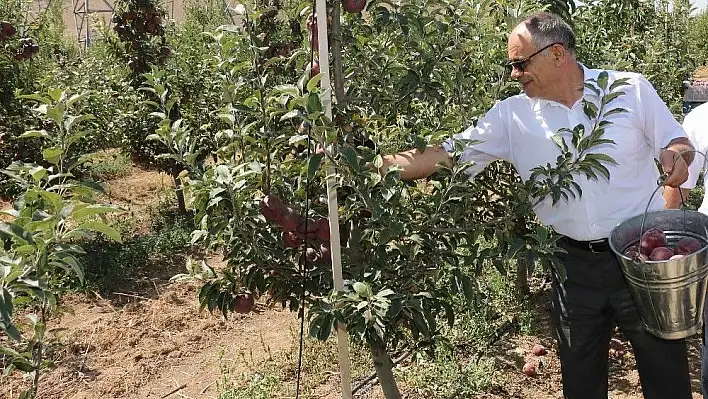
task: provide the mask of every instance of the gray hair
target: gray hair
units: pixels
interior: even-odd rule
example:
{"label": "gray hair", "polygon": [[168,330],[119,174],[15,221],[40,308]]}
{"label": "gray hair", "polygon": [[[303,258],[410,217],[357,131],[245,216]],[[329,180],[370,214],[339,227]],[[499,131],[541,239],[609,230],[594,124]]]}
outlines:
{"label": "gray hair", "polygon": [[554,43],[561,43],[571,55],[575,55],[575,35],[571,27],[559,16],[555,14],[547,12],[540,12],[531,15],[523,21],[535,44],[539,49]]}

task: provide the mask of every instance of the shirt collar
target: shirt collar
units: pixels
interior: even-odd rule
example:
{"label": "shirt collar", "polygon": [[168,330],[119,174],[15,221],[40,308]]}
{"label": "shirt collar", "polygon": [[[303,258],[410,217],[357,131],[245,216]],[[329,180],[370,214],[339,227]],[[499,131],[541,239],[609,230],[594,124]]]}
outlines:
{"label": "shirt collar", "polygon": [[[548,106],[563,107],[563,105],[555,101],[543,99],[533,98],[533,110],[537,112],[544,108]],[[589,79],[596,79],[599,75],[600,71],[595,69],[589,69],[584,65],[582,63],[578,63],[583,70],[584,82],[585,82]],[[584,86],[583,87],[583,97],[592,96],[597,97],[597,94],[592,90]]]}

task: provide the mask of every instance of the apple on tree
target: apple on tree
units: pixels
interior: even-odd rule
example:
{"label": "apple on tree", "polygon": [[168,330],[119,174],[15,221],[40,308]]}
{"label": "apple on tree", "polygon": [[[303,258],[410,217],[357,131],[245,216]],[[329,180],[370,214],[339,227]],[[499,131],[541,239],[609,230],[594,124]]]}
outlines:
{"label": "apple on tree", "polygon": [[307,66],[306,70],[310,72],[309,74],[310,78],[314,77],[320,73],[320,69],[319,65],[318,60],[313,60],[312,63]]}
{"label": "apple on tree", "polygon": [[248,313],[252,310],[255,304],[255,301],[253,296],[249,294],[240,294],[233,299],[230,305],[230,310],[234,312],[243,314]]}
{"label": "apple on tree", "polygon": [[342,5],[345,11],[351,13],[358,13],[362,11],[365,7],[367,2],[366,0],[343,0]]}

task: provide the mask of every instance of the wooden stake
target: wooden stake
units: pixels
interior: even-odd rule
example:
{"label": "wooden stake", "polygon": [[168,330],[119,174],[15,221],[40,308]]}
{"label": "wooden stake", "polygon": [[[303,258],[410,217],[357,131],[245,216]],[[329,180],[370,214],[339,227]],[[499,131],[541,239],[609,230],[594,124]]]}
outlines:
{"label": "wooden stake", "polygon": [[[336,182],[333,177],[336,172],[333,166],[328,166],[327,171],[328,211],[330,230],[330,246],[334,287],[338,290],[344,290],[341,259],[341,241],[340,237]],[[326,1],[322,0],[316,0],[316,10],[319,47],[318,51],[320,72],[322,76],[321,82],[322,94],[321,100],[327,117],[332,121],[332,93],[330,79],[329,53]],[[345,326],[339,322],[336,330],[338,345],[338,351],[343,399],[352,399],[352,392],[349,355],[348,346],[348,338]],[[331,147],[327,150],[331,152]]]}

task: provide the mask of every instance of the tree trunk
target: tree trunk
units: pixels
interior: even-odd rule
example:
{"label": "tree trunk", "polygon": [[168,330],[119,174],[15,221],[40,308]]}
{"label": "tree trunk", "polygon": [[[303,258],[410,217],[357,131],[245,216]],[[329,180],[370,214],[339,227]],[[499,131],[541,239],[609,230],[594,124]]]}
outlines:
{"label": "tree trunk", "polygon": [[175,185],[176,195],[180,214],[186,214],[187,210],[186,209],[186,205],[183,192],[183,188],[180,181],[177,176],[173,176],[173,180]]}
{"label": "tree trunk", "polygon": [[334,0],[332,3],[332,30],[331,35],[332,39],[330,43],[333,63],[333,72],[334,92],[336,101],[339,107],[344,107],[347,101],[344,86],[344,82],[342,60],[342,53],[341,22],[340,24],[341,13],[340,0]]}
{"label": "tree trunk", "polygon": [[401,395],[397,386],[395,378],[393,374],[393,364],[383,342],[378,341],[371,346],[374,366],[376,373],[386,399],[401,399]]}
{"label": "tree trunk", "polygon": [[517,262],[516,287],[516,291],[517,299],[523,300],[530,294],[530,290],[528,280],[528,267],[526,261],[523,259],[518,259]]}

